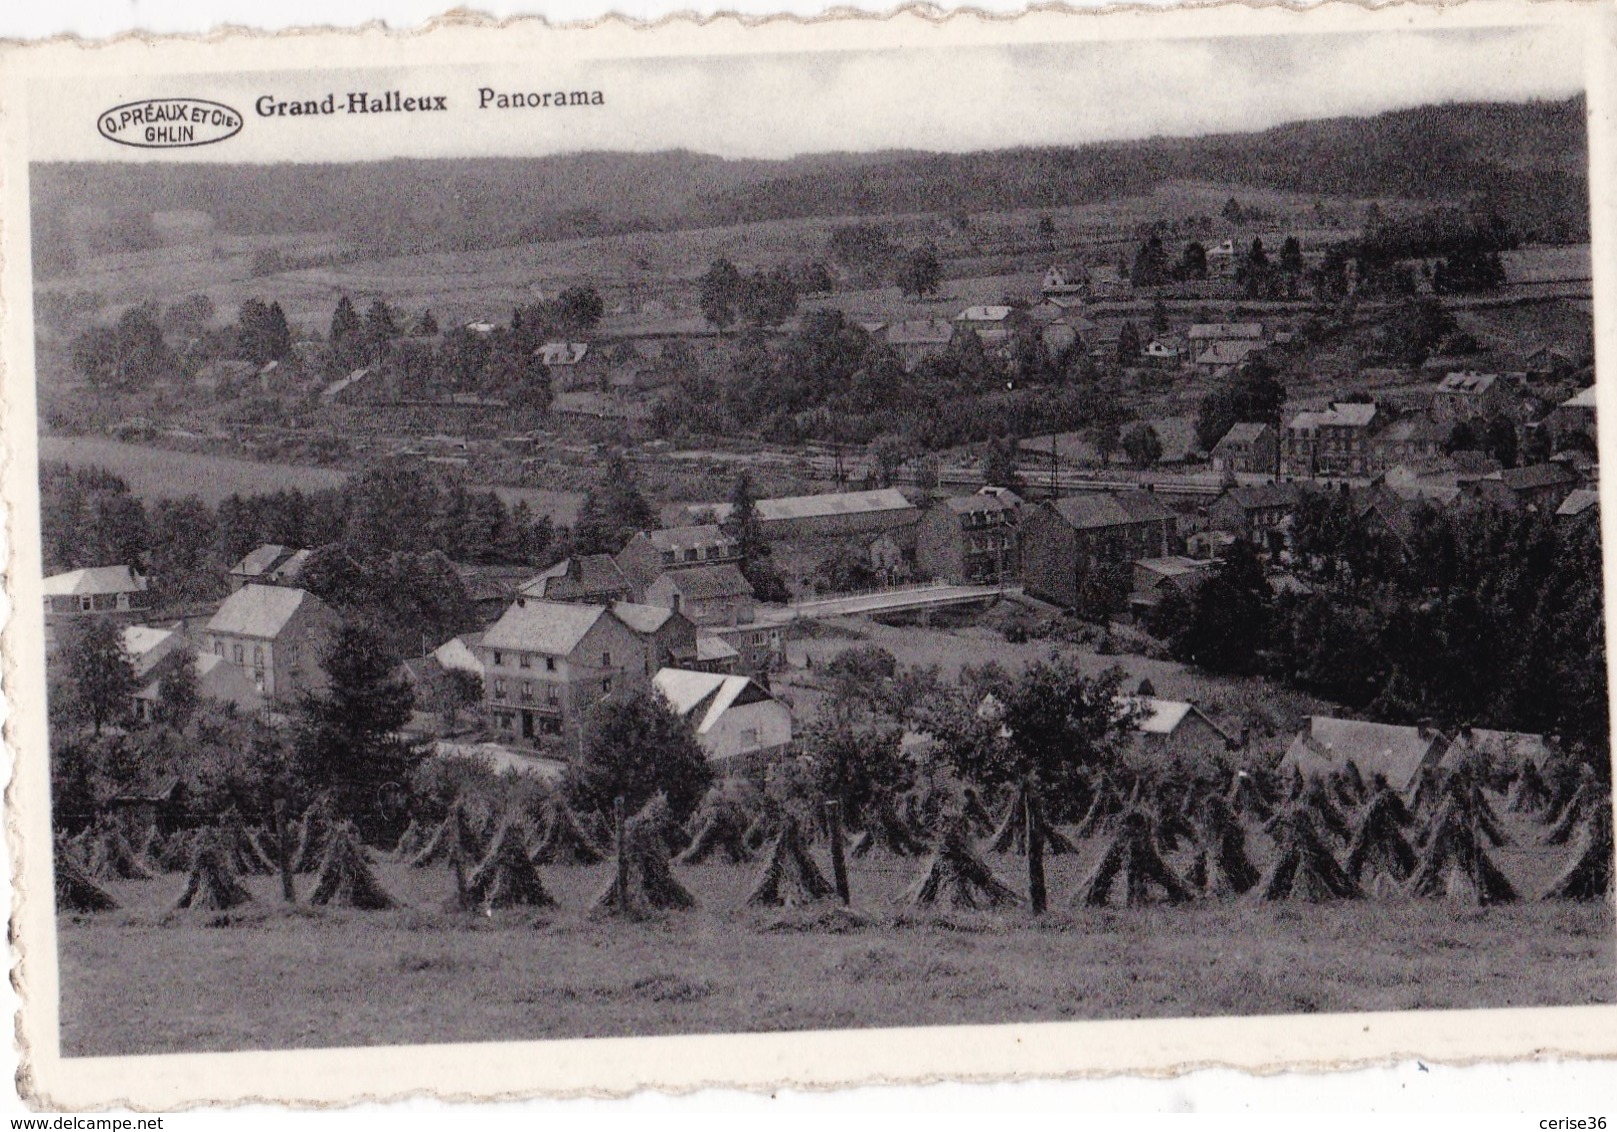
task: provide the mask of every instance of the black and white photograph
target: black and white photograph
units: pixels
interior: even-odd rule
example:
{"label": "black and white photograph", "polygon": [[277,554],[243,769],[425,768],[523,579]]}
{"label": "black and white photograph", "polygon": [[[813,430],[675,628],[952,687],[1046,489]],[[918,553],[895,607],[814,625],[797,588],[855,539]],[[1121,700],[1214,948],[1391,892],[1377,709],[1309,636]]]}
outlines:
{"label": "black and white photograph", "polygon": [[7,369],[14,554],[7,659],[43,692],[17,764],[32,767],[53,897],[27,895],[50,924],[58,1063],[143,1056],[1088,1022],[1515,1011],[1617,1003],[1609,701],[1596,410],[1596,286],[1611,315],[1591,188],[1592,107],[1585,22],[1523,19],[1509,24],[993,42],[575,59],[559,65],[329,65],[35,82],[21,176],[29,369]]}

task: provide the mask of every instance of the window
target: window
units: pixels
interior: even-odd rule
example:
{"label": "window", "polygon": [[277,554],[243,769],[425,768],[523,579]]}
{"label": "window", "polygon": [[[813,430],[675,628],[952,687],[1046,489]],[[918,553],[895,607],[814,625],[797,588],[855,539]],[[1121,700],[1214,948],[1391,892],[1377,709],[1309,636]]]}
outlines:
{"label": "window", "polygon": [[556,658],[552,656],[547,656],[545,659],[545,664],[546,670],[552,672],[556,671]]}
{"label": "window", "polygon": [[611,667],[612,663],[610,651],[604,651],[602,654],[602,667]]}
{"label": "window", "polygon": [[666,564],[675,564],[677,556],[675,552],[671,550],[661,552],[662,561]]}
{"label": "window", "polygon": [[493,683],[493,694],[496,699],[504,699],[506,695],[506,685],[504,680],[496,678]]}
{"label": "window", "polygon": [[238,665],[244,664],[244,646],[238,643],[233,645],[232,652],[233,661]]}
{"label": "window", "polygon": [[534,697],[533,692],[534,687],[532,681],[523,681],[521,689],[521,698],[523,702],[533,702]]}
{"label": "window", "polygon": [[694,548],[689,548],[684,551],[684,562],[694,562],[698,560],[698,551]]}
{"label": "window", "polygon": [[219,641],[214,641],[214,649],[215,655],[222,657],[225,655],[225,648],[223,642]]}
{"label": "window", "polygon": [[608,694],[612,691],[613,681],[611,677],[607,677],[602,680],[602,692]]}
{"label": "window", "polygon": [[527,654],[519,654],[518,663],[520,668],[526,669],[531,666],[530,656]]}
{"label": "window", "polygon": [[494,666],[503,666],[504,662],[503,653],[497,650],[492,653],[492,662]]}
{"label": "window", "polygon": [[253,652],[253,659],[256,666],[262,667],[264,663],[264,651],[262,645],[255,645]]}

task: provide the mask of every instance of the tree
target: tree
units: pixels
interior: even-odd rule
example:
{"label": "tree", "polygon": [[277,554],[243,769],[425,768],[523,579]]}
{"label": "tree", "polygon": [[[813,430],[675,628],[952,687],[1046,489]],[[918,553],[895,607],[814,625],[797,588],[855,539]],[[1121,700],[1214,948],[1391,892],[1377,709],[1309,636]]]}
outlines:
{"label": "tree", "polygon": [[895,483],[903,466],[912,454],[912,446],[902,435],[886,433],[874,439],[869,446],[873,475],[878,487],[890,487]]}
{"label": "tree", "polygon": [[1124,432],[1121,442],[1123,450],[1133,464],[1138,468],[1146,468],[1155,464],[1161,458],[1163,449],[1160,438],[1153,426],[1147,423],[1137,423]]}
{"label": "tree", "polygon": [[1142,344],[1138,330],[1131,321],[1125,321],[1120,329],[1116,353],[1118,362],[1125,366],[1138,365]]}
{"label": "tree", "polygon": [[97,737],[105,725],[125,718],[131,709],[131,697],[137,689],[135,670],[123,643],[121,631],[115,622],[105,617],[92,617],[71,637],[64,649],[64,665],[71,689],[71,698],[78,720],[89,720]]}
{"label": "tree", "polygon": [[329,332],[330,368],[333,373],[346,373],[363,366],[367,353],[364,323],[347,294],[341,296],[333,314]]}
{"label": "tree", "polygon": [[605,312],[603,299],[593,286],[575,286],[564,289],[555,301],[557,330],[568,335],[583,333],[593,330],[599,323]]}
{"label": "tree", "polygon": [[1175,658],[1215,672],[1244,674],[1257,670],[1261,650],[1267,645],[1272,595],[1255,549],[1244,540],[1237,540],[1226,552],[1222,564],[1192,592],[1186,620],[1169,632],[1170,648]]}
{"label": "tree", "polygon": [[1484,427],[1483,446],[1500,464],[1503,468],[1513,468],[1517,466],[1519,445],[1515,423],[1507,416],[1499,414],[1488,419]]}
{"label": "tree", "polygon": [[370,305],[365,316],[364,331],[368,359],[379,365],[388,355],[392,343],[401,333],[390,307],[383,299],[375,299]]}
{"label": "tree", "polygon": [[1160,236],[1154,233],[1139,248],[1129,274],[1132,285],[1137,288],[1156,287],[1168,281],[1169,269],[1167,254]]}
{"label": "tree", "polygon": [[203,704],[196,666],[183,650],[180,662],[172,665],[159,679],[157,689],[156,720],[182,732]]}
{"label": "tree", "polygon": [[294,743],[297,766],[304,781],[313,791],[332,790],[341,814],[369,833],[379,832],[391,819],[376,806],[384,787],[405,782],[422,753],[396,735],[410,719],[415,699],[409,683],[399,674],[398,659],[375,628],[359,618],[345,618],[319,659],[328,681],[324,692],[305,694],[299,702]]}
{"label": "tree", "polygon": [[942,266],[934,251],[929,248],[916,248],[904,258],[898,274],[898,284],[903,294],[918,299],[936,293],[942,281]]}
{"label": "tree", "polygon": [[1243,208],[1235,198],[1229,198],[1221,211],[1221,216],[1226,220],[1234,224],[1244,223],[1245,215]]}
{"label": "tree", "polygon": [[91,327],[75,339],[72,350],[74,365],[93,388],[114,390],[136,389],[149,385],[175,368],[176,360],[167,344],[151,310],[145,307],[135,307],[123,313],[112,327]]}
{"label": "tree", "polygon": [[214,512],[194,494],[180,499],[161,498],[153,505],[149,522],[149,559],[154,586],[163,602],[207,601],[221,596],[225,579],[223,570],[215,557],[218,529]]}
{"label": "tree", "polygon": [[620,450],[609,455],[600,481],[587,490],[573,529],[574,549],[580,554],[616,553],[635,533],[656,528],[656,512],[641,493],[633,469]]}
{"label": "tree", "polygon": [[843,545],[835,548],[816,565],[813,575],[815,586],[820,592],[839,593],[855,593],[873,589],[878,579],[870,558],[858,548]]}
{"label": "tree", "polygon": [[622,797],[629,813],[637,811],[659,793],[666,797],[675,822],[684,822],[692,815],[715,778],[707,758],[691,728],[659,692],[635,688],[607,698],[590,710],[584,725],[582,755],[568,766],[565,782],[570,801],[581,809],[610,813],[615,798]]}
{"label": "tree", "polygon": [[1206,249],[1202,243],[1193,240],[1186,244],[1178,269],[1181,278],[1192,281],[1205,280],[1208,274],[1208,265]]}
{"label": "tree", "polygon": [[439,325],[431,309],[425,309],[416,321],[413,332],[418,336],[425,337],[433,337],[439,335]]}
{"label": "tree", "polygon": [[743,297],[744,281],[740,271],[727,259],[721,258],[714,261],[700,281],[700,306],[705,319],[721,333],[737,321]]}
{"label": "tree", "polygon": [[161,322],[163,332],[189,336],[199,336],[207,330],[216,313],[215,303],[205,294],[194,294],[183,299],[164,310]]}
{"label": "tree", "polygon": [[290,330],[283,312],[278,302],[267,305],[261,300],[254,298],[245,301],[240,308],[237,321],[237,348],[244,358],[260,366],[270,361],[283,359],[290,353],[291,343]]}
{"label": "tree", "polygon": [[1007,438],[1000,438],[989,442],[985,447],[981,463],[981,468],[985,485],[1019,489],[1022,483],[1017,466],[1015,443]]}
{"label": "tree", "polygon": [[777,268],[767,273],[758,272],[744,279],[740,293],[740,315],[749,325],[759,328],[778,326],[796,313],[798,300],[797,286],[791,275],[783,268]]}
{"label": "tree", "polygon": [[1037,231],[1041,240],[1047,244],[1053,241],[1057,234],[1057,226],[1052,217],[1046,214],[1040,216],[1037,227]]}

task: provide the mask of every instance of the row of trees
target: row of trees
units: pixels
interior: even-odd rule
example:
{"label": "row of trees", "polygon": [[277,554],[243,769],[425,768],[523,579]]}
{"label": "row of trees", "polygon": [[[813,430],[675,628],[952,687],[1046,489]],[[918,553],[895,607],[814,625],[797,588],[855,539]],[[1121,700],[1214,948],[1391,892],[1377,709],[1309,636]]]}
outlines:
{"label": "row of trees", "polygon": [[1188,598],[1169,597],[1156,612],[1152,627],[1181,659],[1218,672],[1263,674],[1384,719],[1407,722],[1430,718],[1449,728],[1465,724],[1562,736],[1587,751],[1605,751],[1608,736],[1601,560],[1597,525],[1478,505],[1413,507],[1407,537],[1394,536],[1353,494],[1304,493],[1292,533],[1295,574],[1305,585],[1275,593],[1253,548],[1239,542],[1225,557],[1223,566]]}

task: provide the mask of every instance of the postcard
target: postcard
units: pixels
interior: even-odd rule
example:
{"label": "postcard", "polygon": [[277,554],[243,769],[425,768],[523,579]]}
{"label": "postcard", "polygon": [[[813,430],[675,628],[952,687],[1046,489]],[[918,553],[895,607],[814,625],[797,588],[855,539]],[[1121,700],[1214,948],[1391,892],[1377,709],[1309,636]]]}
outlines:
{"label": "postcard", "polygon": [[0,66],[8,727],[24,1096],[40,1108],[500,1097],[1247,1070],[1614,1055],[1617,960],[1597,366],[1614,357],[1617,16],[1609,5],[1478,1],[1452,7],[1258,9],[763,21],[491,25],[12,46]]}

